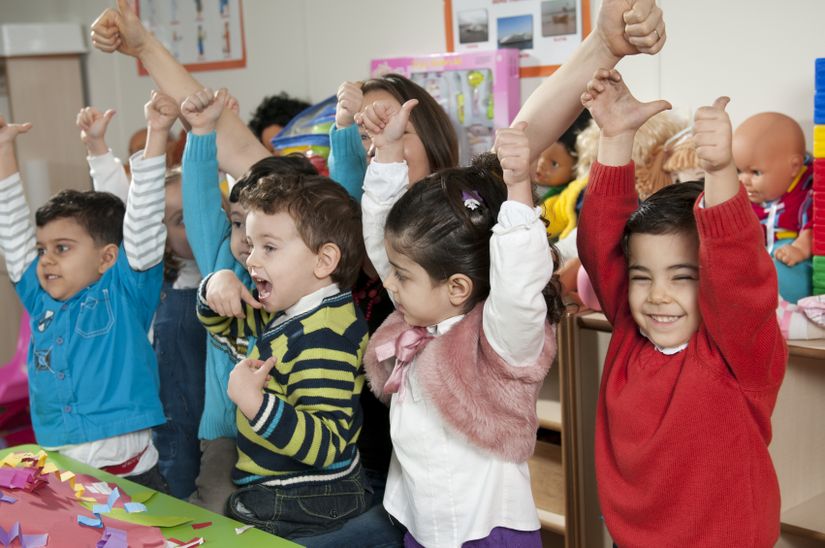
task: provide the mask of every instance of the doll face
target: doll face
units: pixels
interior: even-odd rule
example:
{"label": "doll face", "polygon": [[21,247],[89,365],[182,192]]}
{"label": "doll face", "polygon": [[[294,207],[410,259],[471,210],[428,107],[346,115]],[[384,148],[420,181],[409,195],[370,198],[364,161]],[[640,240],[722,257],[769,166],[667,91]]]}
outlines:
{"label": "doll face", "polygon": [[758,150],[750,147],[744,142],[738,142],[735,138],[733,147],[734,159],[739,175],[739,179],[747,191],[749,200],[754,203],[761,203],[775,200],[784,194],[793,181],[796,175],[796,169],[793,169],[791,160],[787,155],[777,151],[767,154],[757,155]]}
{"label": "doll face", "polygon": [[630,258],[628,267],[629,291],[629,301],[632,317],[644,334],[653,342],[662,348],[671,348],[686,343],[697,330],[701,319],[698,301],[699,281],[698,254],[698,242],[695,236],[681,233],[671,234],[632,234],[629,243]]}
{"label": "doll face", "polygon": [[573,157],[562,143],[556,142],[544,151],[540,156],[537,163],[535,177],[535,183],[539,185],[554,187],[566,184],[572,180],[575,161]]}

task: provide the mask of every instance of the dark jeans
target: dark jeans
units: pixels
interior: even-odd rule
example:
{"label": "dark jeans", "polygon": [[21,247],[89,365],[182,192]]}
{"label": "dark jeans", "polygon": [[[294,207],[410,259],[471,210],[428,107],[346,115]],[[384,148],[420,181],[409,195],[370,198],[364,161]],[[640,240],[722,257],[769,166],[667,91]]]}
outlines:
{"label": "dark jeans", "polygon": [[172,289],[170,284],[165,283],[161,295],[161,300],[156,312],[153,330],[154,334],[153,344],[158,363],[160,383],[160,396],[167,422],[154,429],[154,442],[159,454],[158,466],[169,485],[170,495],[186,500],[195,490],[195,480],[199,472],[201,453],[197,434],[204,403],[206,348],[206,332],[198,320],[195,311],[197,289]]}
{"label": "dark jeans", "polygon": [[165,494],[169,494],[169,488],[165,479],[159,470],[158,464],[143,473],[131,476],[125,476],[126,479]]}
{"label": "dark jeans", "polygon": [[373,490],[372,505],[366,512],[348,521],[339,529],[332,532],[314,536],[297,538],[296,542],[308,548],[399,548],[403,546],[404,527],[393,520],[383,507],[383,498],[386,485],[387,474],[365,468],[365,474]]}
{"label": "dark jeans", "polygon": [[318,485],[304,484],[293,487],[273,487],[258,485],[241,488],[230,496],[227,502],[227,516],[275,535],[290,539],[332,531],[340,528],[348,520],[365,512],[371,503],[372,491],[366,480],[363,470],[360,466],[344,478]]}

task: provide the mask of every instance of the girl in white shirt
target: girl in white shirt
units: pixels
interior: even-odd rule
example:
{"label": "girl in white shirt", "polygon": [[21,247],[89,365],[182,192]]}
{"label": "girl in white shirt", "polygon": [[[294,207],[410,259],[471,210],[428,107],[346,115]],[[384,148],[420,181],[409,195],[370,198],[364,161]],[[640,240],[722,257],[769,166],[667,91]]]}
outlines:
{"label": "girl in white shirt", "polygon": [[532,201],[529,167],[530,152],[523,124],[499,132],[495,144],[501,167],[494,156],[480,157],[472,167],[447,169],[423,179],[408,190],[402,138],[415,100],[400,106],[376,101],[357,117],[370,134],[377,153],[365,176],[363,207],[365,240],[370,257],[398,309],[373,336],[364,361],[371,387],[378,397],[390,402],[391,433],[394,449],[384,501],[387,511],[408,529],[405,546],[541,546],[540,527],[532,496],[527,460],[533,451],[537,426],[535,403],[541,383],[555,355],[554,325],[563,313],[556,287],[549,284],[554,265],[544,226]]}

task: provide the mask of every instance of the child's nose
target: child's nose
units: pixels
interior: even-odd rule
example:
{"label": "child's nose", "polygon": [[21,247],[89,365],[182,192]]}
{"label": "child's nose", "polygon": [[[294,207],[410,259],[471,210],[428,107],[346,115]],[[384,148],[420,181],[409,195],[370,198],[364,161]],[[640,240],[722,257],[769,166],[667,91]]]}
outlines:
{"label": "child's nose", "polygon": [[658,304],[662,303],[669,302],[670,298],[668,293],[662,285],[658,284],[654,284],[650,291],[648,295],[648,299],[650,303]]}

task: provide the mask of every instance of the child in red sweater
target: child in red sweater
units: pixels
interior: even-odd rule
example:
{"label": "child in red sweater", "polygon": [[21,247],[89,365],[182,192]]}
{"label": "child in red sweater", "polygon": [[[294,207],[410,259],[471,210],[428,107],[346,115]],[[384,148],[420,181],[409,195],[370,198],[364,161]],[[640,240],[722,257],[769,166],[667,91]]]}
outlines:
{"label": "child in red sweater", "polygon": [[731,125],[725,110],[727,97],[697,111],[694,128],[698,156],[707,175],[704,194],[700,183],[684,183],[665,187],[638,206],[631,155],[635,132],[648,118],[670,106],[665,100],[642,104],[633,97],[616,71],[599,70],[581,97],[601,129],[598,160],[592,167],[577,239],[580,255],[613,330],[602,377],[597,415],[595,459],[601,510],[610,533],[620,548],[676,546],[773,546],[779,535],[780,494],[768,447],[771,437],[770,418],[785,370],[787,352],[776,318],[776,273],[763,245],[762,233],[731,159]]}

